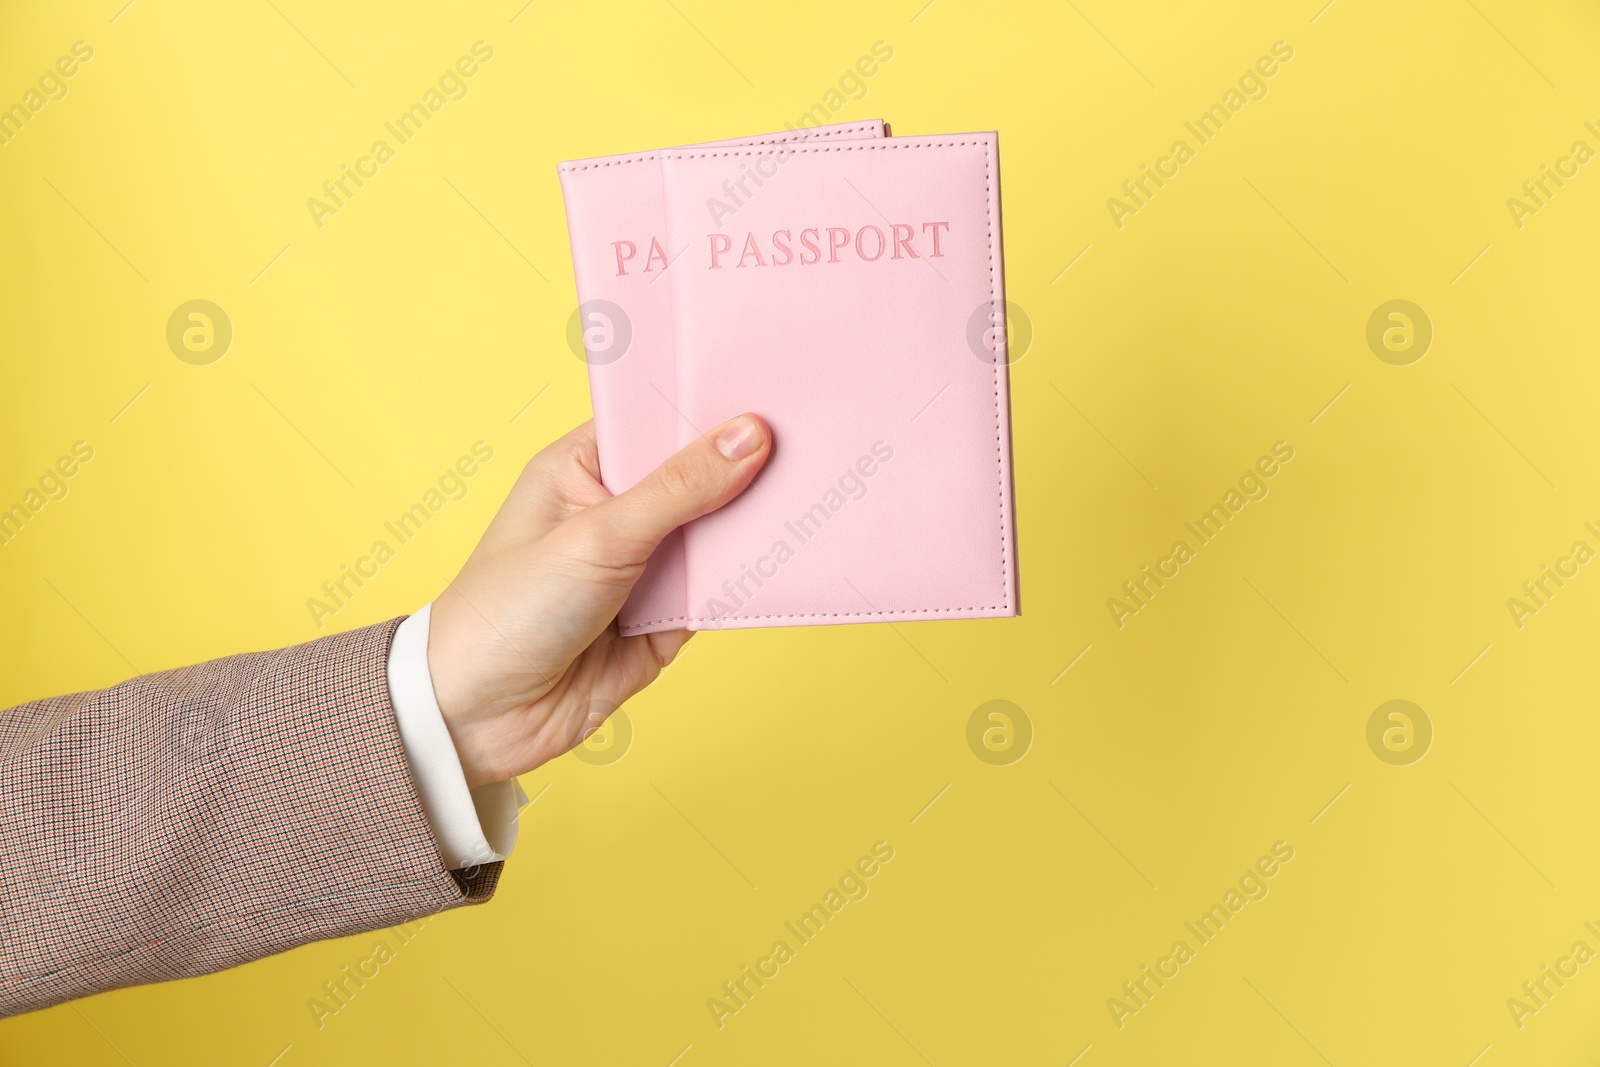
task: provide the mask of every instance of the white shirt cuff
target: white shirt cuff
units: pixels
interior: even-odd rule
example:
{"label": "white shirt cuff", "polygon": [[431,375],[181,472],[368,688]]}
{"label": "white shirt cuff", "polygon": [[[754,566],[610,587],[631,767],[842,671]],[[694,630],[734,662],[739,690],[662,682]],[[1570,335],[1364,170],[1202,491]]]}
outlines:
{"label": "white shirt cuff", "polygon": [[432,829],[447,869],[460,869],[505,859],[515,846],[518,812],[527,799],[515,778],[469,790],[461,764],[435,696],[427,658],[431,603],[402,622],[393,637],[387,665],[388,683],[404,749],[424,812]]}

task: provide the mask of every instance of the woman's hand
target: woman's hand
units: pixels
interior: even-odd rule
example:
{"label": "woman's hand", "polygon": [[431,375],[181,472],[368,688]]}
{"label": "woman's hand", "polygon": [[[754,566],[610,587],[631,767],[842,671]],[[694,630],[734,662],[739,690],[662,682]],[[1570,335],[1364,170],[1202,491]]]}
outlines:
{"label": "woman's hand", "polygon": [[747,413],[727,422],[677,453],[635,487],[613,497],[601,484],[593,423],[585,423],[532,458],[459,575],[432,605],[428,657],[435,693],[471,788],[520,775],[576,746],[604,720],[590,708],[613,709],[654,680],[692,635],[685,629],[622,638],[614,618],[658,543],[676,527],[723,506],[744,490],[771,454],[771,433],[761,420]]}

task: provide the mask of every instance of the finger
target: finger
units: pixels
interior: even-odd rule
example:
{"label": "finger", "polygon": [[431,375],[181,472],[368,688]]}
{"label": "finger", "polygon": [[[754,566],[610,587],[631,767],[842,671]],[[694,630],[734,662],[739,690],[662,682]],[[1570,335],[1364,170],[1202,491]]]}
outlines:
{"label": "finger", "polygon": [[570,467],[574,465],[588,472],[598,481],[599,475],[599,462],[594,424],[592,419],[576,427],[560,438],[544,447],[530,461],[529,468],[552,477],[559,477]]}
{"label": "finger", "polygon": [[654,659],[658,666],[658,672],[671,665],[684,647],[694,635],[694,631],[683,629],[656,632],[639,636],[647,642]]}
{"label": "finger", "polygon": [[572,460],[576,462],[598,482],[600,478],[600,469],[594,421],[591,419],[572,430],[562,440],[570,446]]}
{"label": "finger", "polygon": [[653,547],[676,527],[718,509],[743,492],[770,454],[772,443],[770,430],[762,420],[748,412],[727,422],[689,444],[631,488],[589,510],[601,531],[623,544]]}
{"label": "finger", "polygon": [[570,514],[572,502],[587,506],[607,496],[599,485],[599,466],[592,419],[547,445],[527,461],[497,518],[496,524],[519,538],[529,534],[539,535],[555,527]]}
{"label": "finger", "polygon": [[613,629],[610,635],[608,660],[611,668],[606,673],[606,682],[617,688],[615,699],[620,705],[654,682],[675,660],[694,635],[692,630],[673,630],[626,637],[618,636]]}
{"label": "finger", "polygon": [[670,666],[695,634],[691,630],[674,630],[622,637],[613,624],[579,656],[568,675],[572,691],[582,695],[578,698],[590,712],[597,708],[620,707],[655,681],[666,667]]}

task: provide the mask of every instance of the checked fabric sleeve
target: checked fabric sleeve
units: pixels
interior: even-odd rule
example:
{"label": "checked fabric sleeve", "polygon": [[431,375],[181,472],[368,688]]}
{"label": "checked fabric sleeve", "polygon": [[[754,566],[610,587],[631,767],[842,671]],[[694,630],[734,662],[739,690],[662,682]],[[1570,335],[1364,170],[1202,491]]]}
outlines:
{"label": "checked fabric sleeve", "polygon": [[18,1014],[105,990],[214,972],[306,943],[390,926],[492,896],[502,864],[448,870],[411,778],[385,675],[389,646],[400,619],[282,650],[242,655],[136,678],[109,689],[33,702],[0,713],[0,1015]]}

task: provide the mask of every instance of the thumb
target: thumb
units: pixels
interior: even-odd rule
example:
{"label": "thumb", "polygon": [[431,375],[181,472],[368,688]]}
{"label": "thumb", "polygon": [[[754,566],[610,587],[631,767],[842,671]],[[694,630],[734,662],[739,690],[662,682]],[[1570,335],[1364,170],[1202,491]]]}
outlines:
{"label": "thumb", "polygon": [[743,492],[770,455],[772,439],[769,427],[757,416],[746,413],[726,422],[679,451],[634,486],[594,509],[603,520],[603,526],[622,540],[649,545],[652,549],[673,529],[721,507]]}

